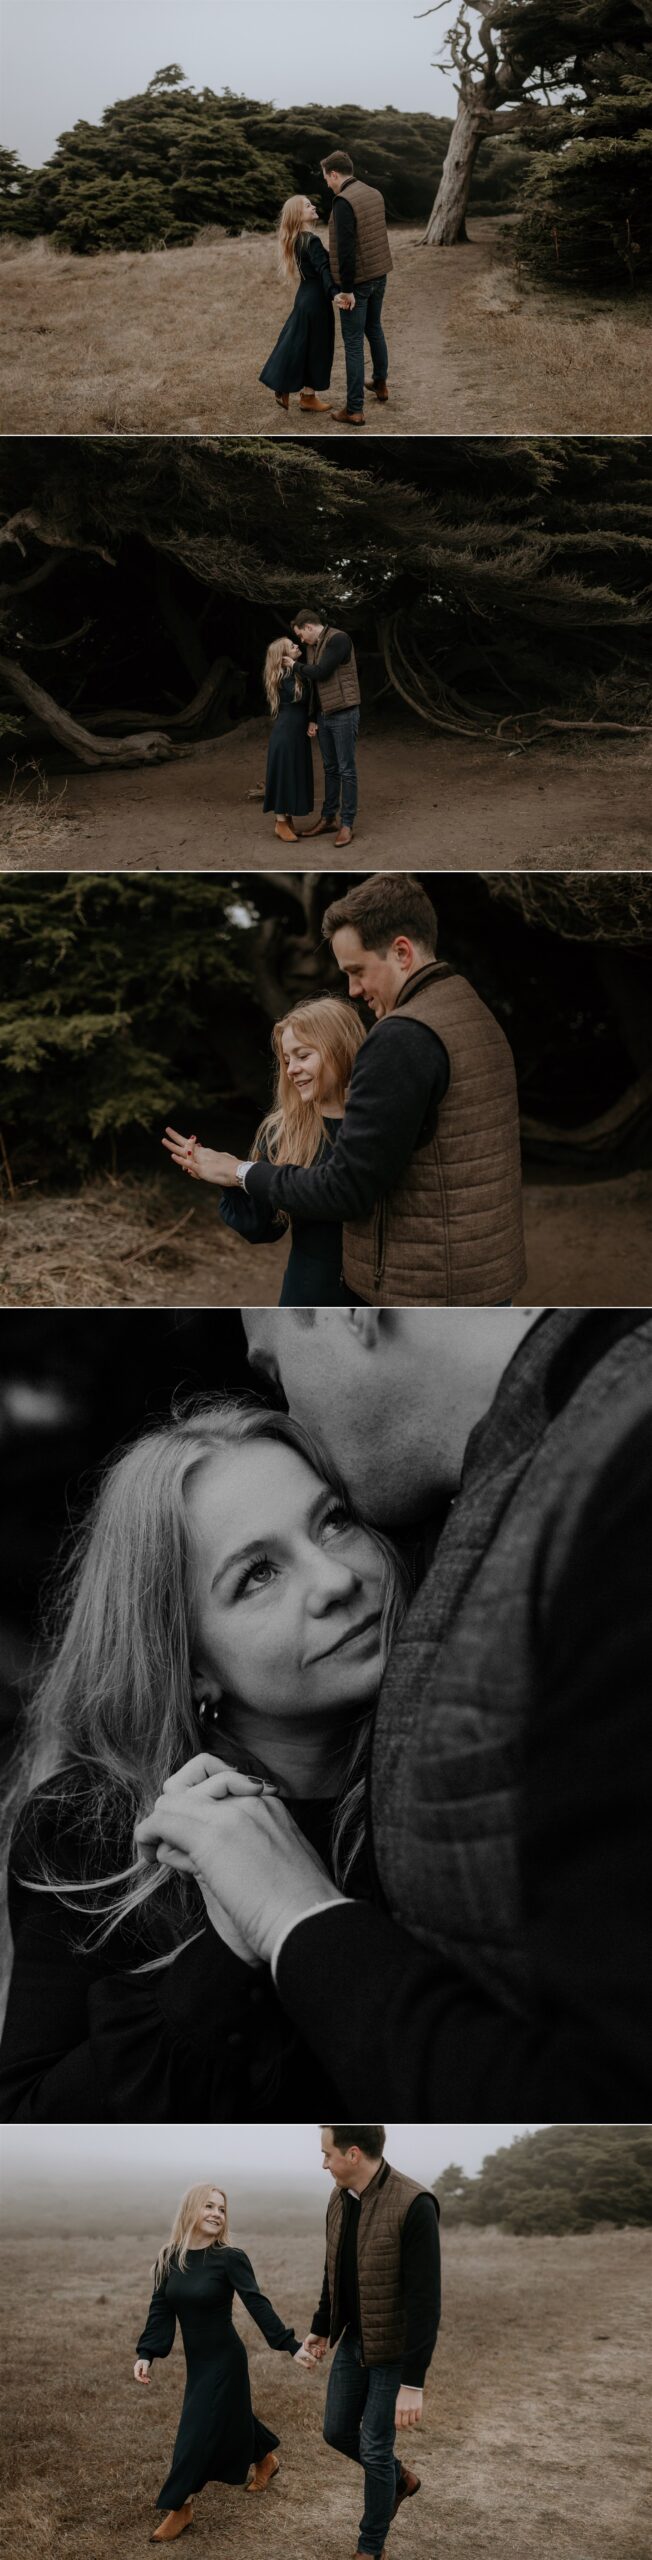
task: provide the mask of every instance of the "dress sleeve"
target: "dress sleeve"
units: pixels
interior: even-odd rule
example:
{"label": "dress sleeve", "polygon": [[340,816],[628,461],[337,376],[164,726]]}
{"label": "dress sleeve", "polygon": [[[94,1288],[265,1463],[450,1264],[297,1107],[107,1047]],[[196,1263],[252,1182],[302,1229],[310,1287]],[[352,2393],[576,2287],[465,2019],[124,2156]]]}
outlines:
{"label": "dress sleeve", "polygon": [[288,1230],[286,1220],[281,1212],[266,1209],[265,1204],[254,1201],[239,1184],[224,1191],[219,1201],[219,1214],[225,1224],[250,1244],[268,1244],[287,1240]]}
{"label": "dress sleeve", "polygon": [[230,2253],[232,2283],[240,2299],[272,2349],[289,2352],[293,2357],[298,2353],[301,2341],[297,2339],[294,2329],[285,2325],[274,2310],[271,2303],[258,2286],[250,2260],[243,2251],[233,2249]]}
{"label": "dress sleeve", "polygon": [[168,2356],[173,2346],[176,2328],[176,2317],[174,2309],[167,2299],[167,2276],[164,2276],[153,2292],[145,2325],[137,2344],[136,2356],[151,2361]]}
{"label": "dress sleeve", "polygon": [[314,272],[321,282],[327,299],[332,300],[339,290],[331,271],[328,255],[321,240],[315,236],[311,236],[308,243],[308,257]]}
{"label": "dress sleeve", "polygon": [[41,1877],[43,1850],[56,1850],[72,1881],[79,1870],[79,1835],[75,1860],[76,1826],[84,1820],[74,1780],[29,1800],[14,1831],[9,1860],[9,1911],[13,1948],[13,1964],[0,2057],[0,2119],[4,2121],[100,2121],[106,2114],[106,2088],[91,2025],[93,1986],[121,1960],[116,1936],[113,1955],[106,1948],[89,1954],[87,1921],[81,1899],[68,1907],[55,1890],[34,1890]]}

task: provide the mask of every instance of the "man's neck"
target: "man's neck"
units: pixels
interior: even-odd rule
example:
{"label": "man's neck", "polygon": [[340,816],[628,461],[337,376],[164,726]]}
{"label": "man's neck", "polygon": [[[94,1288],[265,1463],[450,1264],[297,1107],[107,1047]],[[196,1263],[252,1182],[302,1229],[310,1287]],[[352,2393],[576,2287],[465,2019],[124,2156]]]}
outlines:
{"label": "man's neck", "polygon": [[384,2165],[384,2161],[376,2162],[363,2158],[359,2168],[349,2183],[348,2192],[360,2196],[379,2175]]}

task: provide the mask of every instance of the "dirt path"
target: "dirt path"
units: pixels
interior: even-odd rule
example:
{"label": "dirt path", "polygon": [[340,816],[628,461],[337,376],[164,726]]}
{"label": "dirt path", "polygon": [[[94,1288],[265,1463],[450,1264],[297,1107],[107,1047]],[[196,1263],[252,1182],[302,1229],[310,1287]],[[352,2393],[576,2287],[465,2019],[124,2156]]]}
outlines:
{"label": "dirt path", "polygon": [[[648,2410],[651,2346],[647,2301],[652,2257],[651,2232],[601,2230],[588,2236],[515,2238],[494,2232],[443,2231],[444,2316],[424,2402],[424,2422],[410,2456],[422,2479],[422,2495],[402,2513],[395,2543],[402,2560],[550,2560],[646,2560],[650,2485]],[[43,2231],[7,2240],[4,2251],[3,2322],[6,2355],[4,2520],[7,2552],[36,2560],[142,2560],[178,2419],[184,2368],[179,2339],[146,2393],[132,2385],[132,2356],[146,2306],[160,2227],[125,2231],[117,2205],[113,2227],[53,2237]],[[326,2376],[297,2372],[287,2356],[272,2356],[236,2302],[236,2326],[246,2340],[255,2410],[281,2437],[282,2472],[265,2500],[211,2483],[198,2498],[191,2545],[198,2559],[247,2560],[332,2560],[353,2551],[361,2498],[352,2467],[328,2450],[322,2436]],[[233,2238],[250,2251],[259,2281],[301,2336],[309,2325],[323,2246],[323,2216],[297,2232],[289,2215],[260,2206],[241,2218],[236,2201]]]}
{"label": "dirt path", "polygon": [[[296,433],[357,434],[321,418],[310,421],[293,399],[287,422],[257,377],[288,312],[288,288],[278,277],[273,235],[247,235],[144,256],[125,251],[86,259],[58,253],[43,241],[4,251],[2,263],[4,319],[4,433]],[[647,432],[652,426],[652,361],[647,309],[642,298],[610,303],[526,288],[514,273],[503,224],[485,217],[472,220],[469,245],[441,252],[423,249],[420,230],[402,227],[391,234],[394,263],[386,307],[393,393],[388,408],[369,401],[367,435],[556,432]],[[333,406],[341,405],[345,387],[343,351],[338,329],[332,389]]]}
{"label": "dirt path", "polygon": [[[130,1181],[125,1184],[98,1181],[77,1194],[19,1194],[15,1205],[0,1210],[0,1307],[102,1305],[194,1308],[278,1303],[289,1245],[249,1247],[222,1226],[212,1197],[201,1195],[189,1210],[185,1195]],[[652,1296],[652,1172],[636,1172],[613,1180],[580,1185],[525,1182],[527,1277],[520,1302],[541,1305],[648,1304]],[[179,1230],[166,1240],[178,1217]]]}
{"label": "dirt path", "polygon": [[[408,719],[404,728],[384,732],[368,721],[359,750],[360,812],[355,845],[361,868],[471,870],[556,868],[646,869],[652,861],[651,755],[636,742],[618,744],[597,740],[583,751],[546,744],[515,753],[438,736]],[[0,869],[273,869],[302,868],[323,856],[323,841],[287,847],[275,838],[273,820],[263,815],[261,797],[268,731],[262,720],[240,724],[229,736],[206,743],[174,763],[132,773],[70,774],[62,802],[60,778],[52,787],[56,802],[51,852],[42,814],[32,852],[2,847],[2,812],[0,807]],[[70,835],[62,842],[61,821],[70,819]],[[328,839],[329,868],[339,862]],[[341,867],[351,869],[350,853],[341,854]]]}

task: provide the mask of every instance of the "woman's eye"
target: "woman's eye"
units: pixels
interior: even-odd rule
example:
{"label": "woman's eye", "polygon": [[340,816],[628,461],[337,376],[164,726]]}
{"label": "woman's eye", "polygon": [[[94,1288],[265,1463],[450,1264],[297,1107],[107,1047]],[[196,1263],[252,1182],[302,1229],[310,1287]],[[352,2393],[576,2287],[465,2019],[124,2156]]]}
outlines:
{"label": "woman's eye", "polygon": [[354,1525],[349,1510],[343,1502],[335,1502],[324,1516],[322,1523],[322,1534],[350,1531]]}
{"label": "woman's eye", "polygon": [[275,1568],[268,1556],[262,1556],[251,1559],[243,1573],[236,1589],[236,1600],[245,1595],[249,1590],[264,1588],[273,1575]]}

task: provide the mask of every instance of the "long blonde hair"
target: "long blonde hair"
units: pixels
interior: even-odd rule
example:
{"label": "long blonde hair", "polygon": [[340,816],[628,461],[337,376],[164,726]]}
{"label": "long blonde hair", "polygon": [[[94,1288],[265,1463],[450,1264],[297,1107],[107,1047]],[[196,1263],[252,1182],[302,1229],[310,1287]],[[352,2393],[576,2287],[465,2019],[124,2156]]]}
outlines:
{"label": "long blonde hair", "polygon": [[271,1038],[277,1069],[273,1107],[260,1124],[253,1142],[255,1153],[264,1153],[273,1164],[289,1163],[306,1169],[314,1163],[326,1138],[324,1107],[319,1097],[304,1102],[289,1076],[282,1044],[283,1032],[290,1027],[311,1047],[318,1049],[323,1070],[329,1070],[336,1084],[339,1100],[344,1102],[354,1061],[366,1035],[355,1009],[335,996],[322,996],[297,1004],[275,1024]]}
{"label": "long blonde hair", "polygon": [[[267,650],[263,667],[263,683],[268,705],[273,717],[276,717],[279,708],[281,684],[285,673],[292,671],[292,661],[285,664],[284,655],[287,645],[287,635],[271,642]],[[303,691],[301,676],[296,663],[294,690],[294,700],[299,700]]]}
{"label": "long blonde hair", "polygon": [[[173,2222],[168,2241],[160,2249],[152,2270],[156,2286],[160,2286],[169,2271],[173,2259],[182,2272],[185,2267],[193,2231],[202,2212],[208,2204],[211,2195],[218,2186],[219,2182],[192,2185],[183,2195]],[[228,2243],[228,2203],[225,2189],[220,2186],[219,2191],[224,2198],[225,2212],[224,2229],[220,2236],[206,2242],[206,2249],[218,2248]]]}
{"label": "long blonde hair", "polygon": [[[33,1891],[53,1891],[70,1910],[82,1904],[95,1924],[92,1943],[103,1943],[120,1923],[145,1909],[153,1938],[152,1965],[167,1963],[204,1927],[204,1909],[198,1886],[187,1875],[145,1863],[133,1846],[134,1825],[151,1810],[168,1778],[198,1751],[199,1737],[193,1687],[194,1593],[186,1492],[197,1465],[226,1448],[272,1439],[297,1451],[357,1518],[339,1478],[303,1425],[254,1398],[201,1398],[157,1429],[149,1430],[109,1464],[80,1537],[74,1541],[54,1617],[52,1656],[34,1695],[25,1740],[7,1796],[6,1833],[37,1787],[46,1810],[48,1785],[57,1828],[61,1823],[60,1772],[72,1764],[84,1780],[84,1804],[74,1840],[80,1880],[71,1882],[40,1849],[39,1868],[22,1879]],[[357,1729],[335,1816],[332,1839],[334,1871],[343,1882],[364,1840],[364,1770],[370,1717]],[[367,1531],[383,1560],[383,1604],[380,1639],[383,1662],[404,1606],[408,1583],[395,1551],[376,1529]]]}
{"label": "long blonde hair", "polygon": [[305,195],[294,195],[285,201],[282,207],[279,222],[277,254],[279,272],[284,279],[296,280],[295,246],[301,235],[308,236],[314,227],[306,224],[304,215]]}

